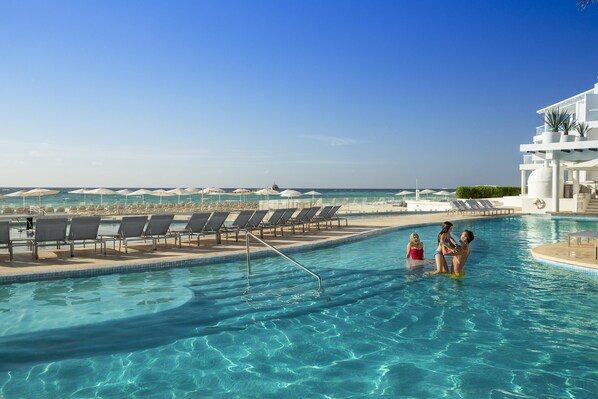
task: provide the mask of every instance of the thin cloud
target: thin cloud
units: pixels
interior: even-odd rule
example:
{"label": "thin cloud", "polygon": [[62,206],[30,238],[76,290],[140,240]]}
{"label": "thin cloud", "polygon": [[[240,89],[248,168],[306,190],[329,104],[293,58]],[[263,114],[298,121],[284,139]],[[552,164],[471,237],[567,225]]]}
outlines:
{"label": "thin cloud", "polygon": [[302,135],[299,137],[306,139],[313,140],[332,146],[343,146],[354,145],[359,144],[364,142],[363,140],[359,140],[350,138],[343,137],[339,137],[320,135]]}

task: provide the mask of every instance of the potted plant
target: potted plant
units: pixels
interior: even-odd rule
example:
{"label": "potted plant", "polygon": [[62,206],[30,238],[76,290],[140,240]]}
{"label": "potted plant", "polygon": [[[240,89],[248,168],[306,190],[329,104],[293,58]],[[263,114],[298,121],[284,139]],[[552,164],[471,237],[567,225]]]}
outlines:
{"label": "potted plant", "polygon": [[584,122],[581,122],[577,124],[575,128],[579,136],[576,136],[576,141],[587,141],[588,139],[587,135],[590,129],[591,129],[588,124]]}
{"label": "potted plant", "polygon": [[546,126],[549,130],[544,132],[542,135],[542,143],[549,143],[558,142],[560,134],[559,131],[564,120],[569,117],[565,110],[558,108],[554,108],[545,113],[544,118],[544,122]]}
{"label": "potted plant", "polygon": [[561,126],[563,131],[562,135],[560,139],[561,142],[571,142],[575,140],[575,136],[568,134],[572,130],[576,128],[577,122],[574,120],[569,116],[561,123]]}

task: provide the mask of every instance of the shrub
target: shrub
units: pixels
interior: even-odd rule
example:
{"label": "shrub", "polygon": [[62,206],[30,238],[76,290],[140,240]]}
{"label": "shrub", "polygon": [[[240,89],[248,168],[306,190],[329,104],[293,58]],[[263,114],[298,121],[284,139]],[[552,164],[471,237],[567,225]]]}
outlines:
{"label": "shrub", "polygon": [[521,194],[521,188],[516,186],[459,186],[456,190],[456,194],[457,198],[464,199],[491,198],[501,197],[506,196],[515,196]]}

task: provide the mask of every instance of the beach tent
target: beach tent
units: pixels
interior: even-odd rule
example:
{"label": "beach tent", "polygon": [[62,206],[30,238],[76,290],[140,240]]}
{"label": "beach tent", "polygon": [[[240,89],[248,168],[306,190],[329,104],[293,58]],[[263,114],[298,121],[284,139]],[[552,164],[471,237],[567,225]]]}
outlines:
{"label": "beach tent", "polygon": [[98,188],[96,189],[88,190],[87,193],[88,194],[100,195],[100,206],[104,205],[103,204],[103,195],[116,195],[117,193],[118,192],[109,189],[103,188]]}

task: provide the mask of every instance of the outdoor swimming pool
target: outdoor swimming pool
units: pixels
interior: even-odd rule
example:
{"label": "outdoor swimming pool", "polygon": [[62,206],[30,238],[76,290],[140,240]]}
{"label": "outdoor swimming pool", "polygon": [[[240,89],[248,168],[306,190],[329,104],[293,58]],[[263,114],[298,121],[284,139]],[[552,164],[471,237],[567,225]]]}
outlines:
{"label": "outdoor swimming pool", "polygon": [[428,398],[439,397],[481,398],[594,397],[598,389],[598,288],[598,275],[540,264],[531,258],[530,248],[563,237],[571,231],[594,229],[595,223],[528,216],[496,220],[455,222],[455,235],[466,227],[477,234],[465,276],[458,281],[443,276],[423,277],[424,268],[407,269],[403,254],[409,233],[416,229],[426,244],[426,256],[431,256],[439,226],[402,230],[351,243],[292,256],[323,276],[325,292],[317,292],[317,280],[278,258],[254,259],[251,279],[247,281],[244,261],[163,271],[0,286],[0,398],[31,397],[41,398],[124,397],[154,398],[173,397],[355,397],[376,396]]}

